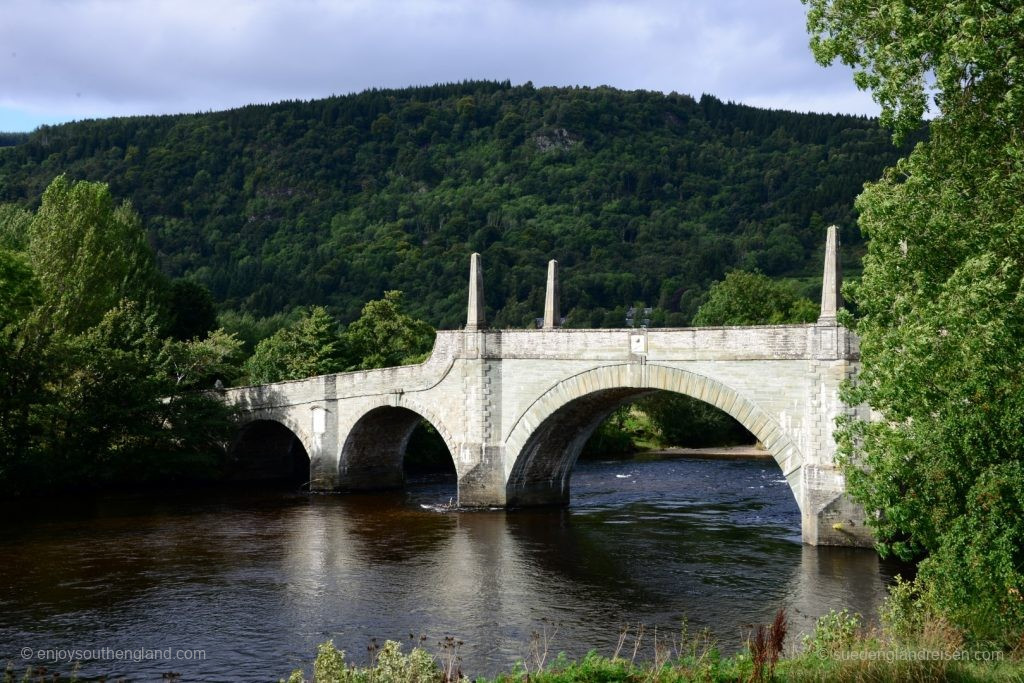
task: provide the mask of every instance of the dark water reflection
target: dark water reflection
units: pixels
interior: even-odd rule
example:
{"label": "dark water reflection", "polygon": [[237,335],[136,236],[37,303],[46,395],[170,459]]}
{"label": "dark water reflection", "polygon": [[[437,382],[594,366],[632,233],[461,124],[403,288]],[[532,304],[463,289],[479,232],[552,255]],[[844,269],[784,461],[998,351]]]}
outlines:
{"label": "dark water reflection", "polygon": [[8,518],[0,527],[0,656],[24,670],[21,648],[203,649],[205,661],[85,662],[82,672],[154,680],[167,670],[183,673],[182,680],[276,680],[295,667],[309,665],[318,643],[329,638],[363,663],[369,640],[425,634],[431,646],[448,633],[463,639],[464,670],[471,675],[491,673],[527,655],[530,633],[548,623],[554,649],[577,655],[593,648],[610,654],[625,623],[678,632],[684,618],[692,631],[709,627],[726,650],[738,649],[750,623],[769,621],[778,607],[788,608],[794,630],[803,630],[831,607],[850,607],[874,617],[890,572],[871,551],[803,547],[799,541],[799,514],[787,486],[773,463],[692,460],[581,464],[573,474],[573,504],[568,510],[437,512],[422,507],[447,501],[455,492],[452,483],[423,483],[400,494],[330,496],[259,493],[129,498],[90,504],[74,513],[34,513],[31,520]]}

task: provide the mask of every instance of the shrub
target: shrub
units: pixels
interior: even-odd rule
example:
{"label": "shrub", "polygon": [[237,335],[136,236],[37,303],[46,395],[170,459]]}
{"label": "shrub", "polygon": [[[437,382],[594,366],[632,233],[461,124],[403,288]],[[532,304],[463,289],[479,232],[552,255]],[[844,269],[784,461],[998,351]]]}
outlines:
{"label": "shrub", "polygon": [[[390,683],[433,683],[442,679],[442,673],[431,654],[418,647],[413,648],[408,655],[402,653],[400,644],[389,639],[377,652],[372,666],[363,668],[346,664],[344,652],[336,649],[332,641],[323,642],[318,648],[318,652],[313,668],[313,682],[318,683],[368,683],[375,681]],[[286,683],[307,683],[302,670],[294,670]],[[371,652],[377,647],[371,645]]]}
{"label": "shrub", "polygon": [[817,620],[813,633],[804,636],[803,643],[805,651],[822,656],[830,656],[852,647],[856,641],[862,624],[861,616],[844,609],[838,612],[831,610]]}

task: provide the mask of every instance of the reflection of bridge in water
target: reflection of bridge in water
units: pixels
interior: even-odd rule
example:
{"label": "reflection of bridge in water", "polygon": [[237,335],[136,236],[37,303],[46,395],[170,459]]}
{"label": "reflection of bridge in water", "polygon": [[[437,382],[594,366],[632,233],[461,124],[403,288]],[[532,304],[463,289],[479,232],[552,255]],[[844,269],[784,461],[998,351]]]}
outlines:
{"label": "reflection of bridge in water", "polygon": [[568,503],[570,472],[584,444],[597,426],[619,405],[656,390],[681,393],[712,404],[736,418],[771,453],[789,483],[802,514],[803,540],[810,544],[863,545],[871,542],[860,510],[846,499],[844,480],[835,463],[834,419],[846,409],[837,395],[840,383],[858,371],[857,337],[836,322],[840,281],[837,229],[832,226],[827,243],[820,319],[816,324],[682,329],[559,329],[557,269],[551,262],[543,330],[487,330],[484,324],[483,289],[479,255],[472,256],[467,327],[463,330],[438,332],[432,355],[423,364],[329,375],[227,391],[226,399],[241,408],[244,426],[233,448],[234,457],[267,463],[286,475],[296,462],[305,470],[307,453],[311,490],[370,490],[402,486],[404,447],[418,423],[425,419],[436,429],[454,458],[461,506],[526,506]]}

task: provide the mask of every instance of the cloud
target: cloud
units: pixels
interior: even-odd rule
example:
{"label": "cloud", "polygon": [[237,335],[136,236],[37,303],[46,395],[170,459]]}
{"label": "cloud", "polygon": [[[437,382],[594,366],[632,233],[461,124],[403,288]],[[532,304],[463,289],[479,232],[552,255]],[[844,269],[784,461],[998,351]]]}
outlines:
{"label": "cloud", "polygon": [[5,110],[41,120],[210,110],[285,99],[311,99],[366,89],[477,79],[531,81],[536,85],[609,85],[621,88],[715,94],[721,98],[772,107],[873,114],[878,110],[866,94],[858,93],[845,69],[822,69],[814,63],[807,46],[803,6],[796,0],[624,0],[543,2],[539,0],[350,0],[333,2],[326,0],[7,0],[0,31],[0,130],[7,128]]}

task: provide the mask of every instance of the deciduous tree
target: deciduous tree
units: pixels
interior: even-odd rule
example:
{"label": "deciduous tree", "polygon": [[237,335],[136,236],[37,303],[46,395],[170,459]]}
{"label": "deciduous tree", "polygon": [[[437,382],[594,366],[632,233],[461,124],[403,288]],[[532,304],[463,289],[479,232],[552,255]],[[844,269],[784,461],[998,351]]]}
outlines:
{"label": "deciduous tree", "polygon": [[323,307],[311,307],[296,322],[280,330],[257,345],[251,357],[245,362],[244,369],[249,383],[259,384],[307,377],[339,371],[345,368],[346,358],[346,348],[338,324]]}
{"label": "deciduous tree", "polygon": [[402,292],[388,290],[383,298],[369,302],[363,307],[361,317],[349,325],[346,336],[353,362],[350,369],[364,369],[407,364],[423,361],[429,353],[434,339],[434,330],[428,323],[414,318],[401,311]]}
{"label": "deciduous tree", "polygon": [[43,194],[41,206],[34,216],[29,234],[28,251],[32,266],[40,285],[44,303],[52,325],[58,330],[75,335],[96,324],[124,298],[149,304],[158,279],[153,253],[146,241],[139,216],[127,202],[116,206],[107,184],[71,180],[58,175]]}
{"label": "deciduous tree", "polygon": [[838,59],[854,67],[856,81],[882,105],[883,119],[900,136],[917,127],[932,93],[938,116],[930,123],[930,138],[863,192],[857,203],[862,231],[870,238],[861,283],[847,291],[858,303],[858,317],[845,320],[860,334],[862,369],[858,380],[845,394],[848,403],[869,405],[878,420],[847,422],[839,434],[851,492],[871,510],[881,552],[920,560],[920,586],[934,610],[975,637],[1016,645],[1024,633],[1024,523],[1018,511],[1024,493],[1020,467],[1024,457],[1024,220],[1024,8],[1015,2],[808,0],[813,52],[823,64]]}
{"label": "deciduous tree", "polygon": [[694,325],[703,326],[778,324],[812,322],[818,317],[818,308],[806,298],[798,297],[792,289],[785,284],[771,279],[757,271],[730,271],[723,280],[712,284],[706,301],[702,304],[693,320]]}

